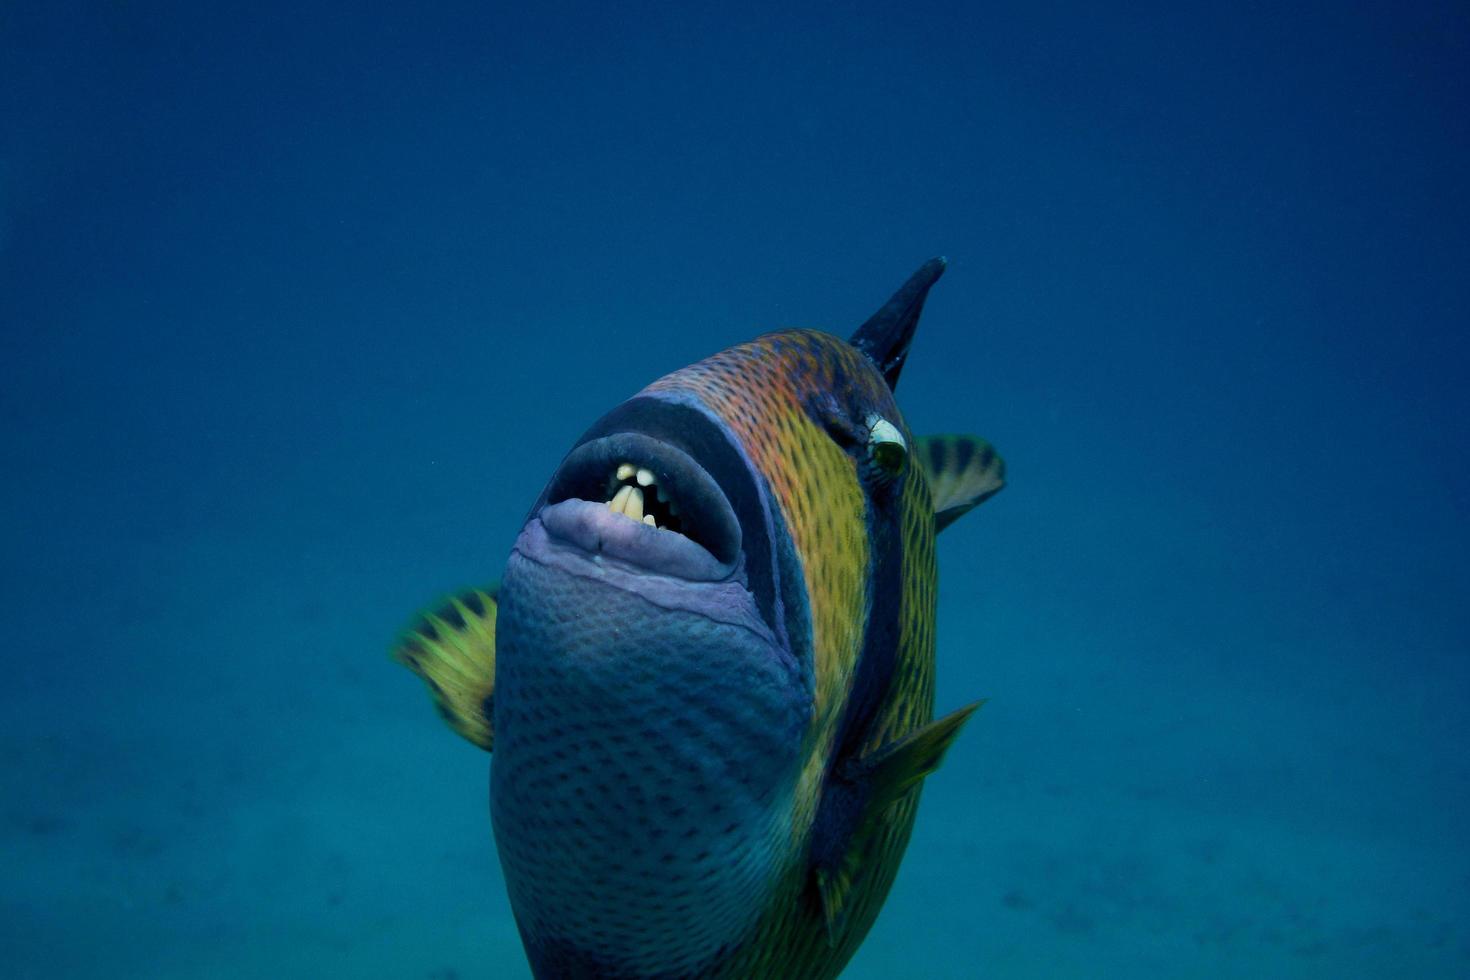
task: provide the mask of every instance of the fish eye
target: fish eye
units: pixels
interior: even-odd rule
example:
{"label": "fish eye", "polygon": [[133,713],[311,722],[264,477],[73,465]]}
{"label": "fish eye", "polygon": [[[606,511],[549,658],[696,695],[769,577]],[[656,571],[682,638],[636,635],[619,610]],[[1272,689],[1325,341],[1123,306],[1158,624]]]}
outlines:
{"label": "fish eye", "polygon": [[865,419],[868,432],[867,448],[869,460],[879,477],[891,479],[901,473],[907,463],[908,449],[905,439],[892,423],[878,415],[872,414]]}

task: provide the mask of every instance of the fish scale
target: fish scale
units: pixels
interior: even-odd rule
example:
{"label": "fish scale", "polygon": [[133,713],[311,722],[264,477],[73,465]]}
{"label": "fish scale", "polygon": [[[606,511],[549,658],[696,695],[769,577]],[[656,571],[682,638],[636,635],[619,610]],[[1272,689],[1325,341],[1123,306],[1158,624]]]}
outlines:
{"label": "fish scale", "polygon": [[[848,695],[863,636],[857,625],[866,620],[867,535],[851,533],[859,525],[849,511],[863,508],[860,493],[838,497],[833,486],[857,487],[850,458],[835,447],[803,408],[810,395],[828,389],[836,375],[864,378],[857,350],[817,331],[793,331],[757,339],[652,384],[645,392],[692,392],[728,421],[741,440],[756,447],[757,464],[790,517],[814,609],[813,646],[818,653],[815,726],[803,770],[793,822],[793,851],[802,851],[820,794],[837,722],[836,713]],[[917,790],[891,810],[883,826],[861,845],[866,865],[874,870],[854,898],[846,940],[832,948],[820,909],[810,900],[800,873],[784,885],[786,901],[770,908],[746,954],[732,961],[726,976],[770,975],[777,964],[792,975],[828,975],[822,964],[844,964],[872,923],[910,837],[918,800]],[[892,689],[875,714],[870,746],[907,733],[933,717],[934,534],[927,486],[917,469],[907,482],[899,512],[904,515],[906,588],[899,604],[900,648]],[[871,383],[861,394],[908,434],[890,394]],[[773,451],[783,440],[766,438],[771,419],[798,448],[792,453]],[[783,356],[798,359],[794,367],[783,362]]]}
{"label": "fish scale", "polygon": [[[563,915],[546,925],[533,910],[521,923],[530,932],[552,931],[570,945],[598,945],[609,959],[648,972],[695,967],[700,949],[736,940],[750,928],[775,850],[785,844],[775,801],[755,789],[780,785],[762,777],[792,756],[803,715],[795,698],[762,698],[790,689],[778,679],[751,685],[748,664],[731,662],[743,648],[728,636],[740,629],[688,614],[671,613],[625,593],[606,597],[618,610],[609,620],[543,616],[544,600],[529,608],[518,596],[553,596],[565,583],[532,563],[513,556],[512,567],[537,587],[508,593],[500,604],[499,624],[511,643],[502,642],[496,713],[497,752],[522,756],[516,779],[499,767],[492,770],[497,839],[508,882],[534,882],[535,895],[511,895],[522,909],[585,909],[582,920]],[[672,657],[669,643],[700,650],[701,670],[674,680],[658,666]],[[662,965],[645,960],[646,934],[667,935],[678,922],[683,946],[664,950]],[[547,647],[595,650],[599,663],[562,663],[533,655]],[[569,737],[569,718],[587,732],[619,732],[621,739]],[[681,787],[679,796],[662,801],[645,787]],[[721,888],[711,888],[708,869],[721,870]],[[565,954],[553,948],[543,953],[551,967]],[[606,855],[604,863],[586,864],[578,855]],[[556,706],[555,710],[522,711],[517,705]],[[663,684],[642,683],[644,674],[665,677]],[[575,756],[557,750],[577,745]],[[701,915],[687,915],[697,901]]]}

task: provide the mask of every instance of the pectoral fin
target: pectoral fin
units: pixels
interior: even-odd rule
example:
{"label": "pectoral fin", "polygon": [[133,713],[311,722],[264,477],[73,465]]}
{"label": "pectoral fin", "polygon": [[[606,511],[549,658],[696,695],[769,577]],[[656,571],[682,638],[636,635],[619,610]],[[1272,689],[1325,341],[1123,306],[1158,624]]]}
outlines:
{"label": "pectoral fin", "polygon": [[937,768],[965,722],[984,702],[980,701],[955,711],[843,766],[838,780],[826,788],[818,816],[817,835],[813,845],[814,883],[827,926],[829,941],[835,943],[844,928],[848,906],[847,899],[863,866],[866,832],[875,820]]}
{"label": "pectoral fin", "polygon": [[959,709],[879,748],[854,762],[849,778],[868,782],[872,794],[868,805],[870,812],[881,812],[938,768],[946,752],[969,717],[984,704],[983,699]]}
{"label": "pectoral fin", "polygon": [[1001,490],[1005,485],[1005,464],[988,442],[975,436],[961,435],[941,435],[918,439],[918,457],[923,463],[930,488],[936,516],[936,530],[941,531],[960,517]]}
{"label": "pectoral fin", "polygon": [[493,746],[492,715],[495,653],[496,587],[484,590],[470,590],[452,597],[434,612],[421,616],[396,644],[391,657],[417,674],[429,688],[440,714],[451,728],[472,743],[490,752]]}

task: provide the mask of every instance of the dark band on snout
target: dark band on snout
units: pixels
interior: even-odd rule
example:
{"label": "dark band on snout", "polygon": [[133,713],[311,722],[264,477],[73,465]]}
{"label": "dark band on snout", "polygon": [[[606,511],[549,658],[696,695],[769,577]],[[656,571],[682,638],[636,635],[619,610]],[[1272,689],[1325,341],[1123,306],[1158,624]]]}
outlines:
{"label": "dark band on snout", "polygon": [[625,402],[597,421],[578,441],[577,446],[620,431],[636,432],[668,443],[693,457],[723,489],[740,525],[746,562],[746,575],[761,616],[778,636],[786,633],[785,626],[777,622],[775,587],[770,543],[772,535],[758,489],[747,460],[732,442],[730,436],[705,414],[697,409],[651,396],[639,396]]}

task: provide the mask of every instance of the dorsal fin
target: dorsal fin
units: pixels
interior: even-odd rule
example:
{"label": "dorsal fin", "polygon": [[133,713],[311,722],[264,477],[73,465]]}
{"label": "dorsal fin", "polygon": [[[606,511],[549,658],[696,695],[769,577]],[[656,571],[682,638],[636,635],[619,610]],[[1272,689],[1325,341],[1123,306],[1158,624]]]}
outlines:
{"label": "dorsal fin", "polygon": [[492,715],[494,680],[495,634],[498,585],[485,589],[471,589],[453,596],[433,612],[421,615],[395,646],[391,657],[417,674],[429,688],[440,714],[451,728],[472,743],[490,752],[493,745]]}
{"label": "dorsal fin", "polygon": [[941,531],[961,516],[1000,491],[1005,485],[1005,463],[988,442],[978,437],[966,435],[940,435],[918,439],[918,455],[923,465],[930,488],[936,517],[936,531]]}
{"label": "dorsal fin", "polygon": [[850,343],[868,356],[883,374],[891,390],[895,387],[929,291],[945,270],[948,261],[942,257],[935,257],[916,270],[879,311],[872,315],[850,338]]}
{"label": "dorsal fin", "polygon": [[847,899],[862,868],[862,844],[873,821],[938,768],[944,755],[967,719],[985,703],[980,701],[957,710],[842,766],[835,785],[827,785],[818,817],[817,834],[834,836],[814,840],[814,884],[827,926],[829,942],[836,943],[843,930],[848,909]]}

